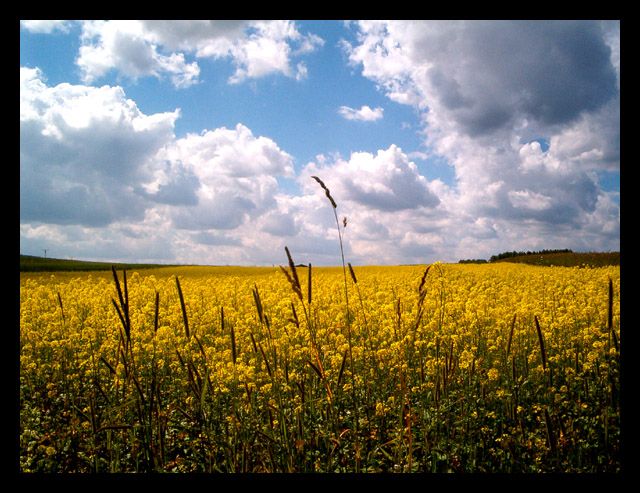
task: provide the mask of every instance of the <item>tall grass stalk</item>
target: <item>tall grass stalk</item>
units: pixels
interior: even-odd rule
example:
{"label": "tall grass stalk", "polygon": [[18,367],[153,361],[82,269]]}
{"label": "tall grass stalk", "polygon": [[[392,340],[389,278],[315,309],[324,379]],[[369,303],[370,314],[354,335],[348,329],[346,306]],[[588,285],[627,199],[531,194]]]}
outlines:
{"label": "tall grass stalk", "polygon": [[547,367],[547,362],[546,353],[543,335],[540,326],[537,315],[534,318],[538,339],[540,348],[542,365],[545,371]]}
{"label": "tall grass stalk", "polygon": [[516,318],[517,314],[514,314],[513,317],[511,324],[508,340],[507,345],[506,354],[507,360],[509,356],[511,351],[512,342],[515,326]]}
{"label": "tall grass stalk", "polygon": [[613,282],[611,278],[609,278],[608,285],[608,295],[607,318],[607,330],[611,337],[613,341],[616,352],[619,353],[619,346],[616,333],[613,326],[613,296],[614,298]]}
{"label": "tall grass stalk", "polygon": [[[313,359],[317,364],[312,366],[317,369],[325,386],[329,400],[332,400],[332,393],[327,380],[322,361],[320,348],[317,341],[315,329],[311,317],[311,308],[306,306],[304,300],[296,267],[291,254],[287,246],[285,246],[285,252],[287,256],[289,265],[290,273],[283,267],[279,266],[280,270],[283,272],[302,305],[308,331],[309,332]],[[292,303],[292,309],[297,324],[297,317],[294,306]]]}
{"label": "tall grass stalk", "polygon": [[348,266],[350,272],[351,278],[356,288],[362,312],[363,318],[366,337],[365,344],[369,346],[369,352],[373,357],[375,366],[377,366],[377,359],[376,354],[373,350],[370,331],[362,296],[355,272],[350,262]]}
{"label": "tall grass stalk", "polygon": [[[328,188],[322,180],[316,176],[311,177],[320,185],[331,204],[338,232],[344,283],[345,305],[345,320],[347,331],[347,338],[349,349],[349,355],[352,384],[352,394],[354,401],[354,406],[356,429],[358,425],[358,408],[356,400],[355,376],[353,354],[353,346],[351,324],[351,317],[349,305],[348,288],[346,268],[342,235],[340,224],[337,213],[337,205]],[[346,228],[346,217],[343,223]]]}
{"label": "tall grass stalk", "polygon": [[63,325],[66,323],[64,308],[61,296],[59,290],[57,293],[57,298],[61,311],[61,317]]}
{"label": "tall grass stalk", "polygon": [[349,306],[347,283],[346,265],[345,263],[344,252],[341,229],[337,213],[337,205],[330,193],[330,191],[321,179],[316,176],[311,176],[321,187],[324,191],[332,206],[337,228],[338,231],[340,248],[344,280],[344,288],[346,307],[346,322],[348,327],[350,325]]}
{"label": "tall grass stalk", "polygon": [[190,333],[187,313],[183,294],[178,276],[175,276],[176,285],[179,296],[180,304],[183,317],[184,326],[185,328],[185,333],[188,340],[190,337]]}
{"label": "tall grass stalk", "polygon": [[128,294],[126,278],[126,271],[123,272],[125,291],[126,297],[123,295],[121,287],[115,267],[112,265],[112,271],[119,301],[119,305],[112,298],[112,303],[118,314],[126,336],[127,346],[130,341],[130,322],[129,315]]}

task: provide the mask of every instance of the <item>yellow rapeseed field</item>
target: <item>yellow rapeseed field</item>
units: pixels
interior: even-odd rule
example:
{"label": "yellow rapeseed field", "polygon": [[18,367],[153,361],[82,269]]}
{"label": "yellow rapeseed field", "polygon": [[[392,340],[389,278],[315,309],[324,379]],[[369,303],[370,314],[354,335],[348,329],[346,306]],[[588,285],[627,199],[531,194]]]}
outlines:
{"label": "yellow rapeseed field", "polygon": [[20,466],[22,471],[91,472],[167,471],[184,472],[398,472],[431,471],[469,472],[620,471],[620,268],[535,267],[521,264],[452,265],[439,263],[429,266],[353,267],[353,277],[338,268],[315,268],[311,269],[184,267],[125,272],[103,273],[20,274]]}

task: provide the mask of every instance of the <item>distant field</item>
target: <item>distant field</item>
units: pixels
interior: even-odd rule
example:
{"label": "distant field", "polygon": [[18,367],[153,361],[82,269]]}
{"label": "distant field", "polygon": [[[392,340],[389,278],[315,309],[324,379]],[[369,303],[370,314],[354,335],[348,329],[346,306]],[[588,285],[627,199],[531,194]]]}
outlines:
{"label": "distant field", "polygon": [[133,264],[123,263],[95,262],[87,261],[71,260],[24,255],[20,255],[20,272],[34,272],[57,271],[95,271],[110,270],[113,264],[117,269],[136,269],[149,268],[168,267],[171,265],[132,263]]}
{"label": "distant field", "polygon": [[620,265],[620,252],[586,252],[580,253],[576,252],[562,253],[549,253],[541,255],[522,255],[498,260],[498,262],[524,263],[532,265],[545,266],[558,266],[569,267],[582,266],[601,267],[613,265]]}
{"label": "distant field", "polygon": [[[173,264],[120,263],[97,262],[37,257],[39,256],[20,255],[20,272],[43,272],[66,271],[109,271],[113,265],[119,270],[149,269],[175,267],[187,267]],[[522,263],[541,266],[562,266],[566,267],[583,266],[599,267],[620,265],[620,252],[586,252],[579,253],[573,252],[554,253],[523,255],[496,260],[500,262]],[[470,261],[474,264],[479,261]]]}

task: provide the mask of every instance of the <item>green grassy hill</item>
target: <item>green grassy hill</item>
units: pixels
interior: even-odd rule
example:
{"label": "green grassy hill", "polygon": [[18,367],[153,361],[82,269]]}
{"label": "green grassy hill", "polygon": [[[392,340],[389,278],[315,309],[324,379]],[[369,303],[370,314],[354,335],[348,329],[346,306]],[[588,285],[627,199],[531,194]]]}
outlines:
{"label": "green grassy hill", "polygon": [[110,270],[113,265],[118,269],[137,269],[163,267],[170,266],[163,264],[147,264],[98,262],[49,258],[26,255],[20,255],[20,272],[36,272],[59,271],[99,271]]}

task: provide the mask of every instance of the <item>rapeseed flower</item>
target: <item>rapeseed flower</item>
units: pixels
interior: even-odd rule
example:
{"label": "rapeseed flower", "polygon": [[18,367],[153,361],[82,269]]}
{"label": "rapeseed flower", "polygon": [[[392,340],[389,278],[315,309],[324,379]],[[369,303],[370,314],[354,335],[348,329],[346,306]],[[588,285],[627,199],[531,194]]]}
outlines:
{"label": "rapeseed flower", "polygon": [[[20,383],[21,467],[25,470],[231,470],[353,470],[356,454],[374,470],[432,468],[462,467],[460,457],[489,458],[494,470],[553,468],[563,461],[549,460],[548,435],[567,444],[588,444],[570,451],[564,445],[564,462],[579,470],[595,452],[608,455],[599,463],[617,467],[616,445],[619,441],[618,372],[620,333],[620,268],[578,269],[536,267],[508,264],[477,266],[437,264],[428,272],[421,299],[417,288],[425,270],[422,266],[355,268],[363,303],[350,303],[351,318],[346,323],[341,269],[314,269],[312,303],[300,299],[276,268],[188,268],[133,272],[127,278],[131,334],[128,342],[112,300],[120,302],[111,275],[22,275],[20,286]],[[607,280],[614,285],[613,328],[607,330]],[[187,335],[174,276],[179,276],[190,331]],[[534,316],[538,319],[545,346],[547,369],[543,368]],[[262,315],[257,308],[253,290],[259,291]],[[306,270],[300,269],[300,285],[306,286]],[[334,430],[351,430],[341,436]]]}

